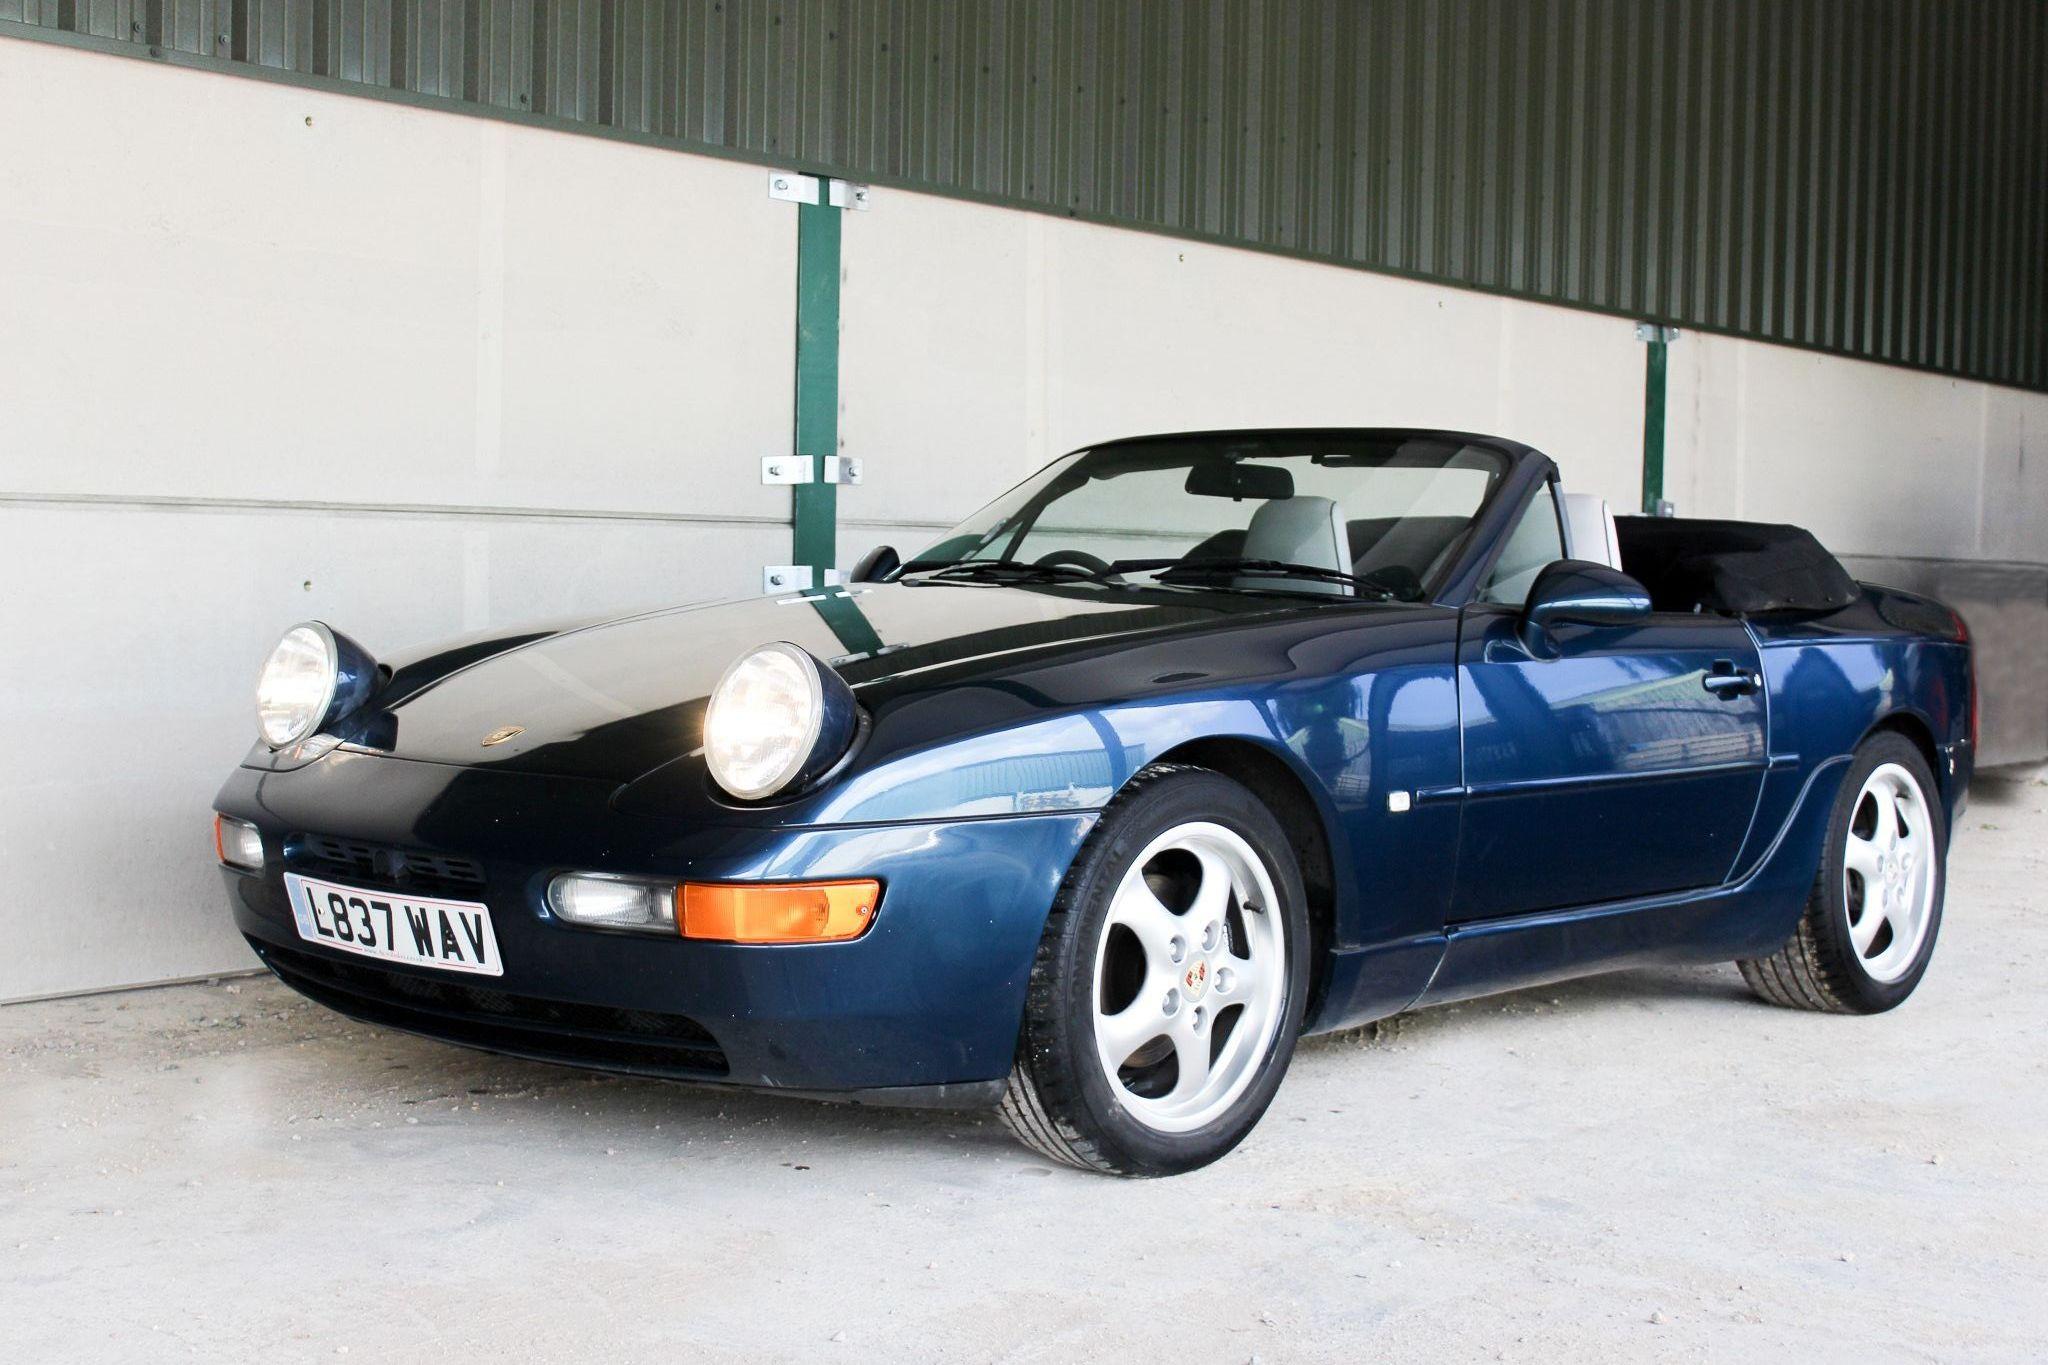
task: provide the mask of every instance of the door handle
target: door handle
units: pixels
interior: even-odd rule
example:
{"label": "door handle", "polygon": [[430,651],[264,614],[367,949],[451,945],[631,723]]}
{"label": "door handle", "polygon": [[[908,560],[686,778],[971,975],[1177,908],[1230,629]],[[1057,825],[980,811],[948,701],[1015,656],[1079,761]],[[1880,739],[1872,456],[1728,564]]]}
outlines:
{"label": "door handle", "polygon": [[1755,672],[1737,669],[1731,660],[1716,660],[1710,671],[1702,675],[1702,685],[1707,691],[1724,700],[1756,693],[1761,687],[1761,679]]}

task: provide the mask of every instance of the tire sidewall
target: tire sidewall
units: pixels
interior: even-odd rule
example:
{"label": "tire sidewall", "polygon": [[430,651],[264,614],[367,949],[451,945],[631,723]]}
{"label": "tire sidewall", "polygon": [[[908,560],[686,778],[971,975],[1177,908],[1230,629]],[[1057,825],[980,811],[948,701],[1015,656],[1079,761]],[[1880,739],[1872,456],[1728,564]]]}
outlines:
{"label": "tire sidewall", "polygon": [[[1235,781],[1205,770],[1167,773],[1106,818],[1070,874],[1072,896],[1056,958],[1058,972],[1050,1003],[1060,1059],[1096,1131],[1088,1134],[1118,1166],[1134,1174],[1171,1174],[1205,1165],[1234,1148],[1260,1119],[1283,1079],[1299,1033],[1308,992],[1310,929],[1302,878],[1283,828],[1263,803]],[[1262,861],[1277,893],[1286,939],[1287,995],[1275,1033],[1251,1083],[1225,1113],[1205,1126],[1181,1134],[1150,1129],[1121,1105],[1095,1054],[1095,960],[1111,900],[1135,858],[1163,831],[1191,821],[1213,822],[1243,837]]]}
{"label": "tire sidewall", "polygon": [[[1818,920],[1816,931],[1828,946],[1829,955],[1841,964],[1835,985],[1859,1012],[1876,1013],[1895,1008],[1913,993],[1929,966],[1941,925],[1945,902],[1948,826],[1940,789],[1920,749],[1902,734],[1880,733],[1860,746],[1849,766],[1830,821],[1821,884],[1816,890]],[[1919,785],[1930,818],[1935,868],[1928,927],[1910,969],[1894,982],[1879,982],[1867,972],[1851,940],[1844,887],[1848,834],[1863,785],[1873,772],[1889,763],[1904,768]]]}

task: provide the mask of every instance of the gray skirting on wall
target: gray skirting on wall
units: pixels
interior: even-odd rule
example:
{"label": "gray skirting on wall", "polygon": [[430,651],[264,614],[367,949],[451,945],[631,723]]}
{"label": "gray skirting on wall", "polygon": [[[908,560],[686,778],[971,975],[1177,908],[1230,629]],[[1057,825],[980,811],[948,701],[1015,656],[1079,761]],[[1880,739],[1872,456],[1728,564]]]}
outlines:
{"label": "gray skirting on wall", "polygon": [[1931,596],[1956,609],[1965,619],[1974,641],[1982,710],[1979,767],[2010,766],[2048,761],[2048,564],[1843,556],[1843,562],[1858,579]]}

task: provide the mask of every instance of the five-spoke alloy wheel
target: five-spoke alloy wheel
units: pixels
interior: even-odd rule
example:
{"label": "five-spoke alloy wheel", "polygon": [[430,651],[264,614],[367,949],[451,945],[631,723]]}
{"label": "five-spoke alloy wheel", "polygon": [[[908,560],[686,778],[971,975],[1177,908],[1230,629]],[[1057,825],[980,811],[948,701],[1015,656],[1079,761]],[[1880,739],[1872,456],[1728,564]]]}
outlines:
{"label": "five-spoke alloy wheel", "polygon": [[1089,1169],[1136,1175],[1170,1174],[1209,1163],[1233,1148],[1264,1113],[1290,1058],[1305,1004],[1309,929],[1300,870],[1284,831],[1271,812],[1241,785],[1207,770],[1162,766],[1138,775],[1106,812],[1061,889],[1035,964],[1017,1058],[1001,1113],[1016,1136],[1048,1156]]}
{"label": "five-spoke alloy wheel", "polygon": [[1098,1059],[1119,1103],[1146,1125],[1163,1133],[1200,1129],[1228,1110],[1258,1072],[1280,1021],[1286,986],[1285,930],[1271,876],[1246,840],[1222,825],[1195,820],[1169,828],[1137,855],[1110,900],[1096,950],[1094,1032]]}
{"label": "five-spoke alloy wheel", "polygon": [[1936,878],[1935,837],[1928,799],[1916,778],[1897,762],[1886,762],[1871,772],[1858,791],[1844,847],[1842,894],[1851,945],[1863,970],[1877,982],[1896,982],[1911,968],[1927,935],[1935,902]]}
{"label": "five-spoke alloy wheel", "polygon": [[1942,915],[1947,834],[1932,772],[1919,748],[1901,734],[1881,731],[1858,748],[1845,777],[1830,823],[1822,864],[1805,913],[1792,937],[1774,953],[1739,963],[1746,982],[1765,1000],[1790,1007],[1846,1013],[1875,1013],[1895,1007],[1914,991],[1930,960]]}

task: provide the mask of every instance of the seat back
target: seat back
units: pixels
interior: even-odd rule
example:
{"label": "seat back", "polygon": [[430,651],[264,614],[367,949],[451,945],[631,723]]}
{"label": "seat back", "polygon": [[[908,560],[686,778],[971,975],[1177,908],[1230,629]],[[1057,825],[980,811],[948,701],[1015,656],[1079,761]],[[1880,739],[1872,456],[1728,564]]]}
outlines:
{"label": "seat back", "polygon": [[1618,570],[1622,569],[1619,541],[1614,515],[1606,500],[1592,494],[1564,493],[1561,500],[1567,555],[1574,559],[1600,564]]}
{"label": "seat back", "polygon": [[[1265,502],[1254,513],[1246,529],[1242,554],[1244,558],[1282,561],[1347,573],[1351,571],[1346,527],[1341,507],[1332,499],[1315,496],[1297,496]],[[1267,576],[1236,579],[1236,586],[1245,588],[1278,587],[1334,594],[1347,594],[1350,590],[1346,584],[1307,578],[1292,580]]]}

